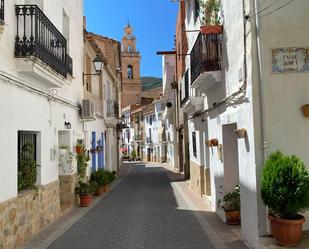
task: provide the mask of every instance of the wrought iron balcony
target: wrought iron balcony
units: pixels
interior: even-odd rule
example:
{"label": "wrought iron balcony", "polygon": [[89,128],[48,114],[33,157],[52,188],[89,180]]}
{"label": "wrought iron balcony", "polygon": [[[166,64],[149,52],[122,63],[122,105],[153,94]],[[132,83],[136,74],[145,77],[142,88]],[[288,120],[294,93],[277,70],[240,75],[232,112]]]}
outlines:
{"label": "wrought iron balcony", "polygon": [[67,77],[67,73],[72,74],[72,60],[67,53],[67,42],[65,38],[40,9],[37,5],[15,5],[15,12],[17,19],[17,34],[15,40],[15,57],[20,58],[35,56],[44,62],[58,73],[64,77]]}
{"label": "wrought iron balcony", "polygon": [[222,69],[222,53],[221,55],[222,34],[204,34],[200,33],[191,52],[190,56],[191,62],[191,84],[194,84],[195,80],[202,74],[206,72],[217,71]]}
{"label": "wrought iron balcony", "polygon": [[4,0],[0,0],[0,23],[1,21],[4,22]]}
{"label": "wrought iron balcony", "polygon": [[119,116],[119,105],[117,101],[115,100],[108,100],[107,103],[107,117],[113,117],[118,118]]}

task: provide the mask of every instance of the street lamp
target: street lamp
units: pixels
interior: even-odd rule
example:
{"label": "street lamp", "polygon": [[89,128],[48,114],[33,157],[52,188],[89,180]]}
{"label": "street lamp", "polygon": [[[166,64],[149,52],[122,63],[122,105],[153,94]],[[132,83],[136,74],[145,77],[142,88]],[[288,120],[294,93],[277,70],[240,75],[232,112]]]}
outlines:
{"label": "street lamp", "polygon": [[83,72],[83,85],[84,83],[84,76],[91,75],[100,75],[102,73],[103,61],[102,57],[97,54],[93,61],[92,61],[96,72],[95,74],[89,73],[90,74],[86,73]]}

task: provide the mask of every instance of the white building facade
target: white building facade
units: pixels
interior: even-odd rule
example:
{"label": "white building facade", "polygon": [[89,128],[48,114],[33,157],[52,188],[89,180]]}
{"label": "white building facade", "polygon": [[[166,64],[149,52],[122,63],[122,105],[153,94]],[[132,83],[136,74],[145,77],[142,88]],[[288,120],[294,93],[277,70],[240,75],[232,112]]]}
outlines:
{"label": "white building facade", "polygon": [[143,113],[144,121],[145,146],[143,152],[145,161],[150,161],[163,163],[166,162],[167,156],[167,152],[166,133],[165,128],[163,124],[162,118],[165,107],[165,100],[161,99],[155,101],[151,104],[144,107]]}
{"label": "white building facade", "polygon": [[[309,145],[306,133],[306,120],[301,111],[301,107],[307,103],[308,87],[306,83],[308,76],[308,62],[304,59],[308,49],[308,40],[306,36],[308,28],[305,24],[309,17],[305,10],[309,8],[309,4],[306,0],[293,1],[285,6],[281,1],[264,9],[268,5],[261,1],[239,0],[234,1],[222,0],[220,13],[223,32],[212,31],[208,33],[197,32],[200,30],[202,13],[196,1],[185,1],[185,28],[188,44],[188,56],[186,56],[186,69],[180,84],[182,108],[189,118],[188,127],[190,158],[190,187],[208,201],[212,209],[225,221],[224,212],[218,208],[218,203],[223,187],[225,191],[232,191],[236,185],[240,184],[241,202],[241,236],[251,247],[259,248],[259,237],[269,233],[266,208],[260,196],[260,178],[264,163],[270,153],[279,150],[287,154],[293,154],[304,160],[305,165],[309,165],[309,158],[306,149]],[[238,138],[236,133],[240,128],[246,131],[245,138]],[[309,229],[308,220],[304,225],[305,230]]]}
{"label": "white building facade", "polygon": [[176,137],[176,118],[177,120],[176,111],[177,98],[176,95],[176,89],[173,89],[173,85],[175,85],[176,54],[168,51],[166,52],[158,52],[158,54],[162,54],[162,72],[163,94],[163,99],[165,99],[165,108],[162,116],[163,126],[164,124],[166,134],[167,152],[166,151],[167,156],[166,160],[168,165],[172,167],[176,170],[179,170],[178,163],[178,145]]}
{"label": "white building facade", "polygon": [[[65,142],[68,150],[73,151],[74,147],[78,141],[84,138],[83,128],[80,119],[79,111],[83,94],[82,78],[83,64],[83,35],[82,31],[83,21],[83,2],[79,0],[73,2],[68,0],[44,1],[37,0],[29,3],[31,1],[4,1],[4,17],[1,23],[0,44],[1,53],[0,58],[0,97],[2,128],[0,132],[2,138],[0,145],[1,150],[0,203],[1,210],[0,219],[5,228],[0,230],[0,248],[11,248],[19,245],[28,238],[61,216],[60,200],[62,191],[59,186],[62,175],[67,174],[71,176],[77,171],[73,156],[67,159],[72,161],[70,170],[61,169],[60,160],[59,145]],[[36,190],[19,191],[23,177],[20,170],[22,156],[28,152],[37,165]],[[50,37],[49,41],[42,35],[43,31]],[[27,146],[31,148],[31,152],[26,151]],[[39,28],[34,30],[36,24]],[[17,230],[13,231],[14,225]]]}

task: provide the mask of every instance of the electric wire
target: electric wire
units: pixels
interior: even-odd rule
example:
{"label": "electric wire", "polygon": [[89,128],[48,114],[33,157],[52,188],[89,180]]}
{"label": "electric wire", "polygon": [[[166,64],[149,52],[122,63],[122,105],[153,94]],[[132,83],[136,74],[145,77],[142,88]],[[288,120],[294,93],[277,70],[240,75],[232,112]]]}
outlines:
{"label": "electric wire", "polygon": [[261,9],[254,13],[250,14],[249,13],[249,17],[252,17],[257,15],[263,12],[273,6],[280,1],[283,1],[281,0],[275,0],[274,2],[267,6],[262,9]]}
{"label": "electric wire", "polygon": [[277,11],[290,4],[295,0],[290,0],[290,1],[281,6],[266,14],[260,15],[260,17],[264,17],[269,15]]}

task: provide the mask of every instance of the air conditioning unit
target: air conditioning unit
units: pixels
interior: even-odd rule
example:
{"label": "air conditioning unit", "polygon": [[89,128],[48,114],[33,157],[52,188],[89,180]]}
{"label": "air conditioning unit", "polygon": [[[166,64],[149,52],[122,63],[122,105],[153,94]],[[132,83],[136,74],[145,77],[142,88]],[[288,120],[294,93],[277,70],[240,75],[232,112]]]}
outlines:
{"label": "air conditioning unit", "polygon": [[81,118],[84,120],[95,120],[95,107],[94,102],[89,99],[83,99],[82,102],[82,113]]}

